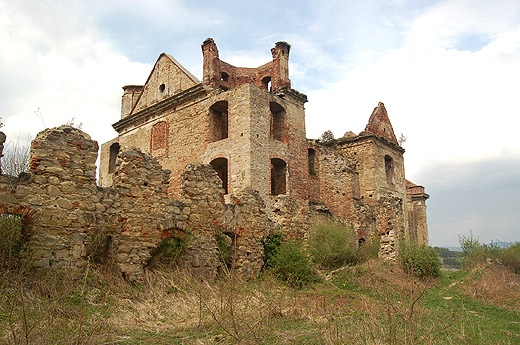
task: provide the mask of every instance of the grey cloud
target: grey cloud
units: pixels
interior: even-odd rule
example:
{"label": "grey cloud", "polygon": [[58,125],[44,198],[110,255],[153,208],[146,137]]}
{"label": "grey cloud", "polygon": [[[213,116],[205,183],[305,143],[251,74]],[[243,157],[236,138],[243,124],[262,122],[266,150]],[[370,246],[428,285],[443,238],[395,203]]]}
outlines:
{"label": "grey cloud", "polygon": [[428,171],[424,171],[417,174],[417,180],[424,184],[431,197],[428,201],[428,216],[431,245],[457,245],[459,235],[467,236],[471,233],[479,239],[481,243],[488,243],[492,241],[520,241],[520,225],[520,157],[513,157],[509,159],[489,159],[467,164],[458,164],[442,163],[432,164]]}

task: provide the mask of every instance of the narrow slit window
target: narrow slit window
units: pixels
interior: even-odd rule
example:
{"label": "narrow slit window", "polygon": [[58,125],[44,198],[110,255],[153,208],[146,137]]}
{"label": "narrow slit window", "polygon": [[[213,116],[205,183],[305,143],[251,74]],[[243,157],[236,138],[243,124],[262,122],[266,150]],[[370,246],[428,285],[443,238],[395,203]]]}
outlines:
{"label": "narrow slit window", "polygon": [[308,150],[308,166],[309,174],[315,176],[313,175],[317,175],[316,164],[316,152],[314,149],[310,148]]}
{"label": "narrow slit window", "polygon": [[387,182],[389,185],[393,185],[393,175],[394,169],[393,164],[393,160],[389,155],[385,155],[385,159],[384,157],[385,163],[385,170]]}
{"label": "narrow slit window", "polygon": [[114,143],[110,146],[109,159],[109,167],[108,171],[109,173],[113,173],[115,170],[116,163],[117,157],[119,153],[120,149],[120,147],[119,143]]}

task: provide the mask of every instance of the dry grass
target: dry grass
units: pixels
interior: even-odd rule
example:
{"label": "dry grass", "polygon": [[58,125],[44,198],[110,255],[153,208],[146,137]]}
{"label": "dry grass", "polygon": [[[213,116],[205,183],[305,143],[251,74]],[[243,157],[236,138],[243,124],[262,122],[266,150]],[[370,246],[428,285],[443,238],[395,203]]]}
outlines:
{"label": "dry grass", "polygon": [[515,311],[520,312],[520,275],[514,273],[508,268],[495,264],[486,264],[488,265],[473,268],[465,278],[460,283],[460,289],[465,294],[480,301],[496,306],[509,309]]}
{"label": "dry grass", "polygon": [[[373,260],[362,265],[344,268],[329,275],[325,282],[300,290],[287,287],[268,274],[255,281],[244,281],[232,274],[210,284],[192,278],[189,272],[178,270],[148,272],[140,285],[129,285],[116,271],[105,268],[90,269],[82,275],[29,273],[22,276],[5,276],[0,285],[0,343],[11,344],[292,344],[434,344],[442,343],[470,344],[473,339],[459,334],[468,330],[467,323],[480,322],[471,314],[461,316],[453,315],[452,309],[443,312],[438,304],[456,303],[439,298],[460,288],[464,291],[477,291],[482,295],[474,297],[486,299],[495,294],[514,297],[518,287],[505,272],[496,272],[482,279],[474,279],[471,273],[462,281],[443,290],[437,287],[441,281],[417,281],[403,272],[399,265]],[[503,278],[512,285],[497,291]],[[475,329],[486,332],[486,325],[476,324]],[[451,325],[464,320],[464,327]],[[435,300],[434,307],[428,305]]]}

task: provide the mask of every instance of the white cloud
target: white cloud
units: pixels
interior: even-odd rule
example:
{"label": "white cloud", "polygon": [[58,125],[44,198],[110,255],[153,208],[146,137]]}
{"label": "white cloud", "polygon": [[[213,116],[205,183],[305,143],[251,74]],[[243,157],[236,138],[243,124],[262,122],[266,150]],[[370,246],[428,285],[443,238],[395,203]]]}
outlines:
{"label": "white cloud", "polygon": [[[5,125],[3,130],[8,136],[8,140],[14,140],[20,136],[24,138],[28,133],[33,136],[45,128],[60,125],[74,118],[76,124],[82,123],[85,130],[91,134],[94,139],[105,141],[116,135],[109,125],[118,120],[120,98],[122,94],[121,87],[125,84],[144,82],[151,69],[150,65],[130,61],[125,57],[113,51],[102,39],[99,32],[91,29],[88,21],[84,21],[78,13],[60,12],[65,10],[56,7],[46,8],[37,6],[33,11],[21,11],[17,8],[0,3],[1,22],[0,31],[0,46],[11,48],[3,50],[0,59],[0,72],[3,77],[0,83],[0,88],[2,95],[0,114]],[[51,21],[50,15],[69,19]],[[40,108],[40,115],[35,114]],[[62,34],[68,32],[74,34]]]}
{"label": "white cloud", "polygon": [[[310,137],[318,137],[324,130],[332,129],[338,137],[348,130],[359,132],[363,129],[373,108],[381,101],[385,103],[397,135],[402,132],[407,136],[406,149],[407,172],[411,178],[422,167],[430,165],[432,161],[472,161],[506,153],[520,153],[519,131],[520,119],[512,114],[516,108],[517,89],[515,85],[520,76],[520,30],[516,28],[510,31],[495,34],[490,43],[475,52],[444,48],[442,40],[434,40],[437,45],[406,44],[400,48],[390,51],[372,63],[358,65],[343,76],[343,80],[320,90],[309,92],[310,101],[307,107],[307,126]],[[425,26],[432,30],[431,17],[438,18],[440,9],[434,8],[434,15],[424,14],[410,26],[410,36],[421,36],[412,30],[426,31]],[[443,38],[448,38],[451,20],[439,23]],[[421,18],[426,18],[429,25],[418,25]],[[472,23],[465,23],[465,27],[472,28]],[[479,15],[473,20],[480,20]]]}

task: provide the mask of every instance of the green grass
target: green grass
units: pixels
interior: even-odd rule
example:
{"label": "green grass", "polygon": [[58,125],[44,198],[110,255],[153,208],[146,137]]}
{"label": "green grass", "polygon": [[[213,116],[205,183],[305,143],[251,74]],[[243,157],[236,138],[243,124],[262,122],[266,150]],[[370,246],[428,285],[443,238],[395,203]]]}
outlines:
{"label": "green grass", "polygon": [[458,334],[458,344],[510,344],[520,343],[520,309],[514,311],[485,303],[463,294],[457,286],[459,282],[467,277],[468,273],[464,271],[454,272],[444,272],[438,287],[430,289],[424,298],[424,305],[431,312],[432,320],[440,323],[449,319],[450,325],[444,333],[448,335]]}
{"label": "green grass", "polygon": [[[502,288],[506,285],[515,286],[510,279],[518,279],[517,275],[507,276],[503,282],[493,274],[494,267],[468,271],[442,271],[439,278],[426,281],[417,279],[403,271],[399,264],[372,260],[362,265],[350,266],[323,277],[322,282],[296,289],[279,281],[268,271],[255,281],[242,281],[231,273],[215,283],[207,284],[191,279],[187,272],[161,270],[148,273],[146,280],[138,286],[130,286],[112,271],[93,269],[84,276],[56,275],[32,273],[22,279],[12,276],[10,281],[2,280],[0,288],[0,344],[155,344],[453,344],[520,344],[520,304],[507,304],[508,291],[503,291],[504,299],[490,301],[471,294],[475,287],[481,289],[479,282],[485,282],[493,288]],[[16,340],[12,335],[13,328],[20,334]]]}

